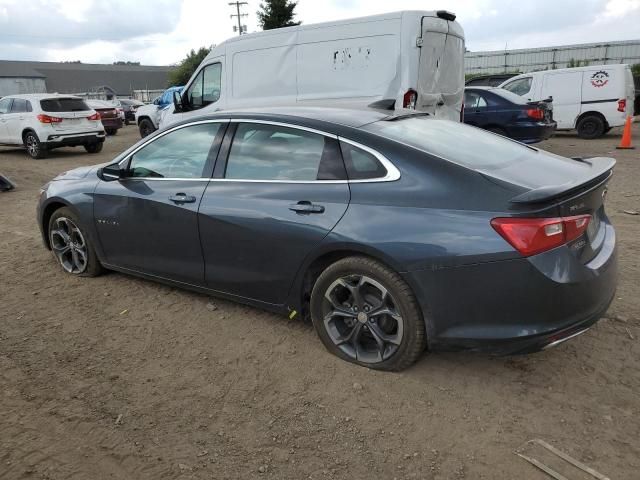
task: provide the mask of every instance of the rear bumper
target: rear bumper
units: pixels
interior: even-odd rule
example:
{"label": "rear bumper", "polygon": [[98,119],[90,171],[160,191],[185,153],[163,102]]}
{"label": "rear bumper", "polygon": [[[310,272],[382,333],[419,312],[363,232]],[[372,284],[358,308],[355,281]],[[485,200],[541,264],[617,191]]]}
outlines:
{"label": "rear bumper", "polygon": [[118,117],[119,118],[107,119],[101,119],[102,123],[105,128],[110,128],[118,129],[123,127],[123,121],[122,119]]}
{"label": "rear bumper", "polygon": [[105,132],[101,130],[99,131],[76,133],[67,133],[51,134],[47,136],[46,143],[49,148],[65,146],[73,146],[97,143],[100,142],[104,142],[105,138]]}
{"label": "rear bumper", "polygon": [[509,129],[509,134],[511,138],[527,144],[541,142],[551,137],[555,131],[557,126],[556,122],[545,123],[539,122],[533,122],[529,123],[525,123],[514,125]]}
{"label": "rear bumper", "polygon": [[599,253],[588,264],[583,264],[564,246],[532,257],[478,264],[432,271],[424,270],[402,274],[416,293],[425,315],[430,349],[442,350],[465,349],[503,354],[529,353],[569,337],[593,325],[606,311],[614,297],[617,281],[617,266],[614,228],[607,222],[605,242]]}

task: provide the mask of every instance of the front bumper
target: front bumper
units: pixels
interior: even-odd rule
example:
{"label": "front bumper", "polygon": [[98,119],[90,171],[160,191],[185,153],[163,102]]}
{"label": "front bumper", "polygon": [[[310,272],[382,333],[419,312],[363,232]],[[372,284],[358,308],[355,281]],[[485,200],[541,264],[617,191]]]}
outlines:
{"label": "front bumper", "polygon": [[606,311],[614,297],[617,281],[617,264],[614,228],[606,222],[605,242],[596,256],[585,265],[579,262],[567,245],[530,257],[434,270],[422,270],[402,274],[416,293],[426,320],[427,334],[430,348],[436,350],[448,350],[467,349],[502,354],[529,353],[570,336],[593,325]]}

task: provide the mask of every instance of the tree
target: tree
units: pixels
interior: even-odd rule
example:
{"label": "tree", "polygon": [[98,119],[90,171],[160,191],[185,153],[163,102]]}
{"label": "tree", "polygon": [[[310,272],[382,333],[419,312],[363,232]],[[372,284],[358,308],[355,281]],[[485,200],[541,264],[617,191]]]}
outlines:
{"label": "tree", "polygon": [[168,86],[172,86],[185,85],[200,64],[209,53],[213,47],[212,48],[202,47],[196,52],[193,48],[186,57],[173,69],[169,72],[168,79]]}
{"label": "tree", "polygon": [[264,30],[300,25],[301,22],[294,22],[295,13],[294,10],[298,2],[294,2],[287,0],[266,0],[260,4],[260,9],[257,13],[258,17],[258,22],[263,29]]}

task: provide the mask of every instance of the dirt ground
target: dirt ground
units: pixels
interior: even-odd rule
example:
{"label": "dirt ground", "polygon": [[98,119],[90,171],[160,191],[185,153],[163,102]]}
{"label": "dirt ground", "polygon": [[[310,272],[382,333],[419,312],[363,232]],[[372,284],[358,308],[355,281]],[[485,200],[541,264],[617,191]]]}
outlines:
{"label": "dirt ground", "polygon": [[[57,149],[47,160],[33,161],[21,150],[0,148],[0,172],[14,179],[18,189],[0,196],[0,479],[301,479],[305,478],[548,479],[513,451],[532,438],[540,438],[616,480],[640,477],[640,267],[640,217],[623,211],[640,211],[640,124],[633,127],[636,150],[616,151],[621,131],[615,130],[601,140],[587,141],[562,133],[541,146],[562,155],[609,155],[619,159],[608,197],[608,212],[618,230],[620,267],[618,295],[605,318],[585,334],[554,349],[528,356],[499,358],[469,353],[428,354],[403,374],[379,373],[345,363],[327,353],[309,325],[243,306],[111,272],[92,280],[65,275],[42,245],[34,218],[38,188],[56,174],[74,167],[107,160],[139,138],[133,125],[108,140],[101,155],[86,155],[82,149]],[[576,471],[563,470],[570,480],[586,478]]]}

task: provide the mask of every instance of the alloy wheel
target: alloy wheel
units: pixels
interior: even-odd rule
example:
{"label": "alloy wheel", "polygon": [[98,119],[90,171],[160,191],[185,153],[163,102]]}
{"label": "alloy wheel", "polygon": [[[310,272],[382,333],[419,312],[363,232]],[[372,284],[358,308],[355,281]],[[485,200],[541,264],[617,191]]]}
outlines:
{"label": "alloy wheel", "polygon": [[31,134],[26,137],[26,147],[28,152],[30,156],[34,157],[37,156],[39,149],[38,140]]}
{"label": "alloy wheel", "polygon": [[88,255],[86,243],[81,231],[73,221],[66,217],[59,217],[55,221],[50,233],[50,238],[52,250],[64,270],[73,274],[81,274],[86,270],[88,262]]}
{"label": "alloy wheel", "polygon": [[384,286],[372,278],[362,275],[351,275],[335,280],[326,291],[323,300],[323,319],[326,331],[334,344],[344,353],[354,360],[365,363],[377,363],[388,359],[398,350],[403,338],[404,323],[393,298]]}

